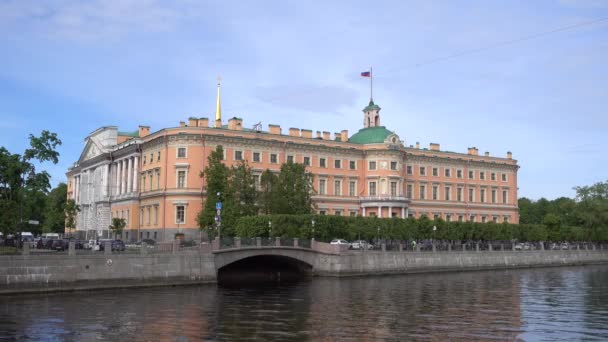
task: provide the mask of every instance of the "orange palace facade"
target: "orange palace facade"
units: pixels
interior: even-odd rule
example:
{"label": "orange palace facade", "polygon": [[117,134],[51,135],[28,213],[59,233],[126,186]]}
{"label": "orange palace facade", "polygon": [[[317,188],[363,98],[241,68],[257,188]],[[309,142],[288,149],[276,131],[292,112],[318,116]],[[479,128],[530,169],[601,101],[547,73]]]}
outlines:
{"label": "orange palace facade", "polygon": [[333,134],[290,127],[286,132],[276,125],[269,125],[267,131],[244,128],[241,118],[230,118],[226,124],[222,123],[218,89],[216,120],[212,123],[206,118],[191,118],[177,127],[164,129],[151,133],[149,127],[140,126],[138,131],[128,133],[120,132],[113,126],[99,128],[85,139],[85,147],[79,159],[68,171],[68,197],[75,199],[81,210],[77,216],[75,229],[65,230],[84,238],[107,237],[112,217],[124,218],[127,223],[122,238],[129,241],[147,238],[169,241],[179,231],[189,238],[199,238],[196,218],[206,193],[204,180],[198,176],[206,166],[208,156],[219,145],[224,147],[226,164],[231,166],[244,159],[253,168],[257,183],[262,172],[267,169],[278,171],[282,163],[291,161],[305,164],[314,177],[314,204],[317,214],[332,215],[395,217],[401,218],[426,216],[448,221],[501,222],[518,223],[517,190],[517,162],[508,151],[505,157],[490,156],[487,152],[480,156],[476,147],[469,147],[467,153],[442,152],[439,144],[431,143],[427,149],[418,144],[406,146],[397,134],[380,125],[380,107],[372,101],[364,109],[364,127],[350,137],[346,130]]}

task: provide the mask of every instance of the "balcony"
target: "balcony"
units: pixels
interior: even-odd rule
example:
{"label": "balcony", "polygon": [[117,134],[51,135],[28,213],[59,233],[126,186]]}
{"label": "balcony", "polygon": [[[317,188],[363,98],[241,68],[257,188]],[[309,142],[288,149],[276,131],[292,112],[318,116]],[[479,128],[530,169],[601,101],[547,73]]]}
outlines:
{"label": "balcony", "polygon": [[379,204],[383,204],[388,205],[388,204],[403,205],[409,203],[410,199],[404,196],[379,195],[377,196],[364,196],[358,197],[362,205],[368,205],[375,206]]}

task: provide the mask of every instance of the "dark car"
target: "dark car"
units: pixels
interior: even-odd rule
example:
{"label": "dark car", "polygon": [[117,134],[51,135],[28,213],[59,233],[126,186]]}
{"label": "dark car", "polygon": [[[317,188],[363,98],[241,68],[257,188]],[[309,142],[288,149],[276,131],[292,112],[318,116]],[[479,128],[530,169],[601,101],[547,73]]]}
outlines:
{"label": "dark car", "polygon": [[[111,243],[111,250],[114,251],[124,251],[125,249],[125,245],[123,241],[121,240],[112,240]],[[105,250],[105,241],[102,241],[99,246],[101,252]]]}
{"label": "dark car", "polygon": [[68,249],[68,242],[67,240],[59,239],[53,239],[51,245],[51,249],[58,251],[64,251]]}
{"label": "dark car", "polygon": [[47,243],[48,245],[49,241],[53,242],[51,240],[44,238],[42,238],[38,240],[36,246],[37,249],[43,249],[47,248]]}

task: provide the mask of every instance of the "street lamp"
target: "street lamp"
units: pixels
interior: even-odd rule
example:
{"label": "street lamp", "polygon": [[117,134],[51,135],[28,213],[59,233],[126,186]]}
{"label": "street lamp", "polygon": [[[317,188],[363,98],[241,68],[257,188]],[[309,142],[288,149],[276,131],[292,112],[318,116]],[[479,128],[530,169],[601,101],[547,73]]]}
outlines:
{"label": "street lamp", "polygon": [[315,232],[315,221],[313,218],[311,222],[312,228],[312,237],[314,240]]}
{"label": "street lamp", "polygon": [[378,225],[377,230],[377,244],[379,245],[380,242],[379,237],[380,228]]}
{"label": "street lamp", "polygon": [[433,245],[435,242],[435,233],[437,229],[437,227],[435,226],[433,226]]}
{"label": "street lamp", "polygon": [[217,195],[216,210],[217,215],[216,218],[217,225],[218,231],[218,241],[221,241],[221,211],[222,207],[221,196],[221,192],[217,192],[216,195]]}
{"label": "street lamp", "polygon": [[272,222],[270,221],[268,221],[269,231],[269,238],[273,237],[272,236]]}

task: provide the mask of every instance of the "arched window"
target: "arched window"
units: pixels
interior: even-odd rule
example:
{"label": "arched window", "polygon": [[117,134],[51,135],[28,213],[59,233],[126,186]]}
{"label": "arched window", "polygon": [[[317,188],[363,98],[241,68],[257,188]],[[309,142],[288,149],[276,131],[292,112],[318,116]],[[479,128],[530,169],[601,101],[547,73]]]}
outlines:
{"label": "arched window", "polygon": [[377,114],[375,117],[374,126],[379,126],[379,117]]}

